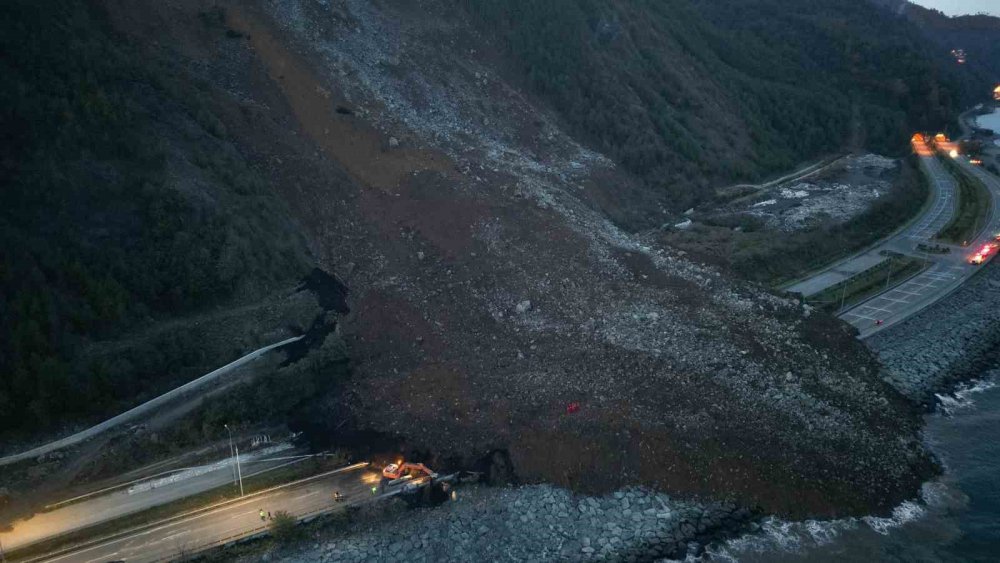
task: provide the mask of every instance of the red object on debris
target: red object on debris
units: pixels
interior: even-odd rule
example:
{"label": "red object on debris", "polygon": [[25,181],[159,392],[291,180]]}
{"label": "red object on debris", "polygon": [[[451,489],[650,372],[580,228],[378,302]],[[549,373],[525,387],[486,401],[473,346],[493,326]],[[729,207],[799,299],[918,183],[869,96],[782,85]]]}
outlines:
{"label": "red object on debris", "polygon": [[570,403],[569,403],[566,409],[567,414],[572,414],[577,412],[580,410],[580,406],[579,402],[572,402]]}

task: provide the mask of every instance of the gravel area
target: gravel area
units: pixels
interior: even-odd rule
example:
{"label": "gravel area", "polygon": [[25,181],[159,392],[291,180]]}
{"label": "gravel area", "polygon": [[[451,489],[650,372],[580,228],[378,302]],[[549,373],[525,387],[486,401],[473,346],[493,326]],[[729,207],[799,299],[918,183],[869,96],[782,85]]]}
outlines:
{"label": "gravel area", "polygon": [[768,228],[786,232],[803,230],[823,221],[845,222],[867,210],[875,201],[891,189],[891,180],[899,167],[898,161],[874,154],[848,156],[821,174],[804,181],[786,183],[759,197],[742,211],[762,219]]}

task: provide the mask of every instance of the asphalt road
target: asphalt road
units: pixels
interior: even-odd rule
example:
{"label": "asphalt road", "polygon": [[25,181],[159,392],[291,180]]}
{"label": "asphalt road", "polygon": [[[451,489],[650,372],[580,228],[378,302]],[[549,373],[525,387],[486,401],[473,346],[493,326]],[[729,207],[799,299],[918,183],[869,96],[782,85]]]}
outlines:
{"label": "asphalt road", "polygon": [[[200,513],[182,517],[114,539],[67,553],[38,559],[37,561],[93,563],[122,560],[130,562],[151,562],[177,559],[200,550],[245,538],[266,530],[269,523],[259,517],[259,510],[274,513],[282,510],[300,518],[374,500],[371,487],[378,482],[379,474],[363,463],[343,469],[339,472],[290,484],[259,495],[229,503]],[[343,502],[336,502],[333,497],[335,490],[346,496]]]}
{"label": "asphalt road", "polygon": [[[136,483],[130,486],[88,498],[14,522],[11,529],[0,534],[0,540],[7,551],[42,540],[119,518],[223,486],[233,482],[233,466],[228,459],[215,463],[191,468],[175,473]],[[258,453],[240,454],[244,479],[301,460],[288,458],[295,455],[292,449],[269,448]]]}
{"label": "asphalt road", "polygon": [[[968,247],[951,246],[948,254],[929,254],[920,251],[917,246],[922,243],[949,246],[930,241],[950,220],[957,209],[957,182],[927,146],[915,141],[914,148],[930,181],[932,201],[923,214],[904,229],[862,252],[834,264],[786,289],[808,297],[875,266],[888,259],[886,253],[896,253],[919,258],[928,262],[925,270],[901,284],[887,278],[887,291],[840,312],[838,316],[856,327],[863,338],[887,329],[929,306],[950,293],[982,267],[967,263],[973,251],[992,239],[994,234],[1000,231],[1000,180],[962,158],[955,160],[962,168],[981,179],[989,189],[993,199],[991,212],[984,230]],[[939,147],[946,155],[952,146]]]}
{"label": "asphalt road", "polygon": [[[967,172],[982,180],[991,193],[992,205],[985,227],[978,237],[966,247],[953,246],[951,253],[943,255],[932,255],[927,258],[934,263],[929,269],[901,284],[844,312],[839,316],[860,330],[860,337],[864,338],[893,326],[948,295],[983,267],[969,264],[968,260],[975,251],[992,240],[1000,230],[1000,180],[978,167],[969,164],[965,158],[960,158],[955,161]],[[911,248],[906,254],[921,256]],[[996,257],[994,252],[989,259]]]}
{"label": "asphalt road", "polygon": [[787,288],[787,291],[801,294],[808,297],[849,278],[874,266],[887,259],[882,253],[888,251],[906,254],[913,254],[918,243],[928,241],[947,224],[954,212],[956,202],[955,198],[956,184],[954,180],[940,162],[932,155],[920,156],[922,165],[930,180],[932,202],[921,217],[915,220],[905,229],[862,252],[832,265],[820,272]]}

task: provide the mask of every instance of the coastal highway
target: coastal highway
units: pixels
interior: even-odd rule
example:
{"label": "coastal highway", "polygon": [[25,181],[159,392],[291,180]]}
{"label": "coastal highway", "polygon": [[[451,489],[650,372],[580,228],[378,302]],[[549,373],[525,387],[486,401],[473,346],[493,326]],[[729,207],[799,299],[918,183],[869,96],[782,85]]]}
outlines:
{"label": "coastal highway", "polygon": [[[259,511],[272,512],[285,511],[299,518],[343,508],[347,506],[371,501],[374,497],[370,488],[379,481],[379,474],[366,464],[357,464],[340,470],[296,482],[215,506],[165,520],[86,545],[32,559],[18,559],[16,551],[9,556],[10,561],[39,561],[69,563],[92,563],[112,561],[147,562],[175,560],[204,549],[245,538],[266,530],[268,523],[259,517]],[[336,502],[333,497],[335,490],[346,496],[343,502]]]}
{"label": "coastal highway", "polygon": [[[47,511],[14,521],[10,528],[0,533],[0,542],[8,551],[53,537],[96,525],[227,485],[233,482],[234,468],[230,458],[213,463],[189,468],[136,482],[105,492],[63,503]],[[289,444],[281,444],[260,451],[240,456],[244,480],[277,468],[303,461],[306,457],[298,456]]]}
{"label": "coastal highway", "polygon": [[[914,140],[914,149],[930,182],[931,190],[931,202],[921,215],[900,231],[859,253],[833,264],[785,289],[808,297],[887,260],[886,253],[895,253],[920,258],[928,264],[922,272],[900,284],[893,286],[891,279],[887,280],[889,289],[870,299],[839,312],[838,316],[858,329],[860,338],[864,338],[887,329],[929,306],[950,293],[978,271],[980,267],[969,264],[968,259],[974,250],[991,240],[994,233],[1000,231],[1000,182],[984,171],[960,159],[955,160],[964,169],[982,179],[989,189],[992,196],[991,208],[984,231],[967,247],[931,242],[934,236],[949,222],[956,210],[957,202],[957,182],[925,143]],[[931,254],[922,252],[916,247],[921,243],[949,246],[950,252],[946,254]]]}
{"label": "coastal highway", "polygon": [[928,241],[948,223],[954,212],[956,204],[956,182],[931,153],[925,153],[926,148],[922,148],[918,153],[923,169],[930,180],[931,196],[932,200],[920,217],[912,221],[908,227],[860,253],[835,263],[805,279],[785,289],[790,292],[798,293],[808,297],[872,267],[886,259],[882,253],[888,251],[906,254],[912,254],[917,243]]}
{"label": "coastal highway", "polygon": [[[952,252],[942,255],[924,256],[932,263],[931,267],[902,284],[892,288],[840,314],[841,318],[858,328],[861,339],[893,326],[948,295],[984,266],[971,265],[968,261],[973,252],[994,239],[995,234],[1000,232],[1000,180],[978,167],[969,164],[963,156],[954,161],[967,173],[979,178],[990,192],[991,202],[985,226],[976,238],[967,247],[951,246]],[[921,256],[911,248],[906,254]]]}

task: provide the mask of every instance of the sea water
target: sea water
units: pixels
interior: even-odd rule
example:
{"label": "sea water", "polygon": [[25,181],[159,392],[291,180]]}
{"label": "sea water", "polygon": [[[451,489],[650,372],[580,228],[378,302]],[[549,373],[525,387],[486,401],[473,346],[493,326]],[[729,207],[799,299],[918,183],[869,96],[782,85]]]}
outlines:
{"label": "sea water", "polygon": [[975,383],[961,387],[953,393],[939,396],[939,409],[926,419],[925,440],[944,465],[944,476],[923,485],[918,499],[904,503],[895,509],[890,518],[871,517],[830,521],[785,522],[777,519],[765,520],[761,530],[710,549],[705,559],[712,561],[789,562],[879,561],[968,562],[1000,562],[1000,384],[1000,372],[988,371]]}
{"label": "sea water", "polygon": [[1000,109],[995,109],[993,113],[983,115],[976,117],[976,123],[978,127],[992,130],[1000,135]]}

